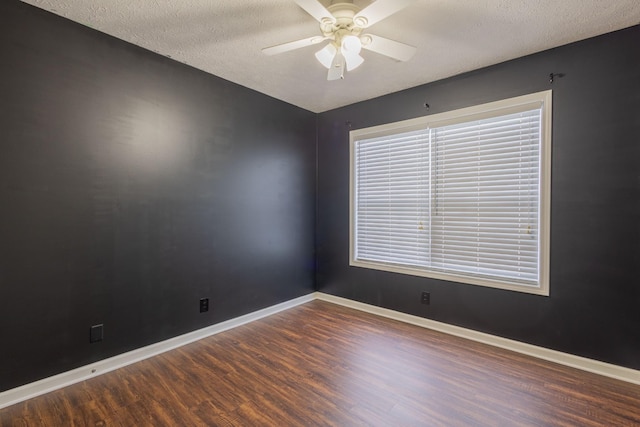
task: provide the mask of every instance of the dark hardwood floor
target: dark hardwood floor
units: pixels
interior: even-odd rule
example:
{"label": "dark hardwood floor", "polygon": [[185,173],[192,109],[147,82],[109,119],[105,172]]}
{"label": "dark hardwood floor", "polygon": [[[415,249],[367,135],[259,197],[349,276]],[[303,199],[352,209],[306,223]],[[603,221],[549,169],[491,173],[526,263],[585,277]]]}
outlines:
{"label": "dark hardwood floor", "polygon": [[640,387],[611,379],[320,301],[309,303],[43,396],[0,410],[0,426],[451,426],[640,426]]}

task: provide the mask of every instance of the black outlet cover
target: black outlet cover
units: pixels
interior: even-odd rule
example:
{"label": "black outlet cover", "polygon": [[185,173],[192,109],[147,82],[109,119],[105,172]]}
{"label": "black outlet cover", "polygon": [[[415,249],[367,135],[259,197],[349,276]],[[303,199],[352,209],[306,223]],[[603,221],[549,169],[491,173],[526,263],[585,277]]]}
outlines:
{"label": "black outlet cover", "polygon": [[424,304],[429,305],[430,303],[430,293],[428,292],[422,292],[421,297],[421,303]]}
{"label": "black outlet cover", "polygon": [[203,298],[201,299],[200,300],[200,313],[207,312],[209,309],[209,299],[207,298]]}
{"label": "black outlet cover", "polygon": [[103,340],[103,324],[97,324],[99,325],[95,325],[91,326],[90,331],[90,343],[92,343],[99,342]]}

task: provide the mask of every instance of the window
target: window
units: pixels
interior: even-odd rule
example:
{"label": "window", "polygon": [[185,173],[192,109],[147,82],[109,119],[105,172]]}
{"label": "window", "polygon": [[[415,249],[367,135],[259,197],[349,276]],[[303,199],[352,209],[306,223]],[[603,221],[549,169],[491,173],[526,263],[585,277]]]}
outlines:
{"label": "window", "polygon": [[548,294],[550,169],[551,133],[551,90],[435,115],[350,132],[351,158],[350,265],[544,295]]}

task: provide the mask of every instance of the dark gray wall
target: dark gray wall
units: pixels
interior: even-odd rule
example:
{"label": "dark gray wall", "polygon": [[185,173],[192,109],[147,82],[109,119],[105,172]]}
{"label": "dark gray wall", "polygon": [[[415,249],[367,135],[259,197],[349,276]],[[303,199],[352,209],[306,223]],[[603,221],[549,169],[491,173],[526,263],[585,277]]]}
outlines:
{"label": "dark gray wall", "polygon": [[[321,114],[318,123],[318,261],[317,286],[324,292],[480,331],[640,370],[640,154],[640,26],[541,53]],[[553,88],[553,139],[550,297],[545,297],[370,270],[348,266],[349,170],[348,122],[356,129],[450,110],[544,90]],[[431,292],[431,306],[420,305],[419,297],[422,290]],[[551,85],[548,77],[551,72],[566,74]],[[423,107],[425,101],[431,105],[429,112]]]}
{"label": "dark gray wall", "polygon": [[[0,391],[313,292],[314,256],[316,115],[204,73],[19,2],[6,0],[0,2],[0,309]],[[89,326],[104,322],[105,340],[89,345]],[[211,311],[200,315],[197,302],[203,297],[210,297]]]}

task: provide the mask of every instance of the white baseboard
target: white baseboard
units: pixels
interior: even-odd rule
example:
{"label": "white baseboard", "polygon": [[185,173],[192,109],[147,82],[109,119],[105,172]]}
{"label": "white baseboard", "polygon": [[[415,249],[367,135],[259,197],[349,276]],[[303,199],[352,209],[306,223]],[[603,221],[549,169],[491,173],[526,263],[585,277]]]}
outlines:
{"label": "white baseboard", "polygon": [[640,371],[606,363],[479,332],[464,328],[447,324],[319,292],[310,294],[192,332],[119,355],[0,393],[0,409],[117,369],[196,341],[317,299],[377,315],[498,347],[627,382],[640,385]]}
{"label": "white baseboard", "polygon": [[297,298],[198,330],[157,343],[106,359],[69,371],[9,390],[0,393],[0,409],[64,387],[68,386],[154,356],[204,338],[251,322],[308,302],[316,298],[314,293]]}
{"label": "white baseboard", "polygon": [[557,351],[476,331],[407,314],[327,294],[316,292],[315,298],[321,300],[407,323],[494,346],[527,355],[612,378],[640,385],[640,371]]}

